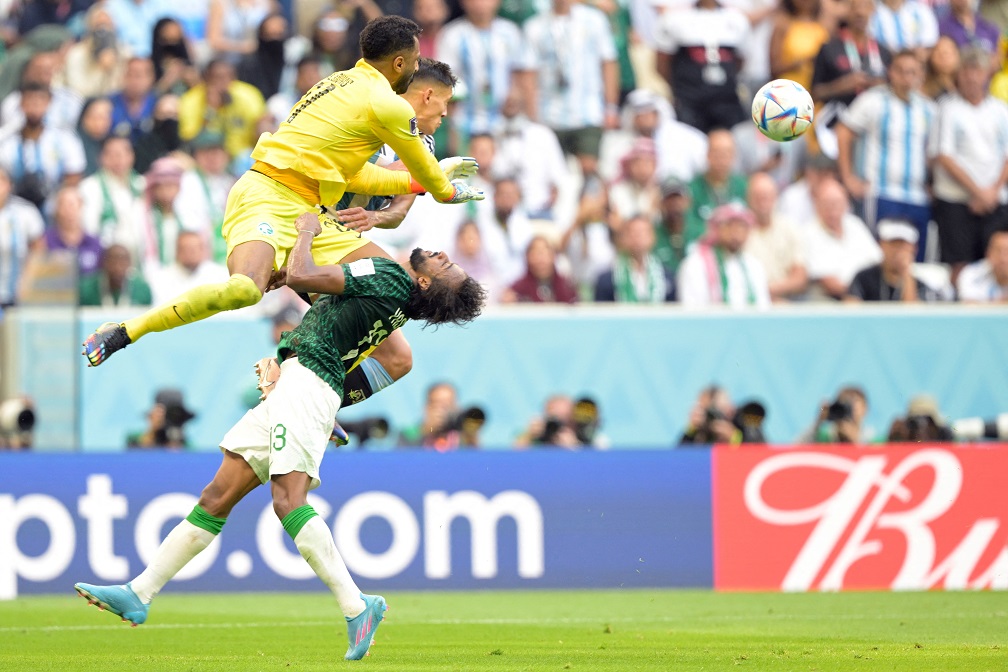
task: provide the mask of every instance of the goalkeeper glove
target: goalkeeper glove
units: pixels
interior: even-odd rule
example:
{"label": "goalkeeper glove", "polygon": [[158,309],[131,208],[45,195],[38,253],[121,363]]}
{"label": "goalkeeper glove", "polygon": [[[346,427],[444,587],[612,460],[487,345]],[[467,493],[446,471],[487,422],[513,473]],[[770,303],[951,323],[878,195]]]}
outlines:
{"label": "goalkeeper glove", "polygon": [[465,181],[458,179],[451,182],[455,189],[453,194],[449,199],[438,202],[450,204],[455,204],[473,201],[479,201],[484,200],[485,196],[482,190],[466,183]]}
{"label": "goalkeeper glove", "polygon": [[439,162],[440,167],[450,181],[461,178],[467,178],[471,177],[477,173],[479,166],[475,159],[471,157],[460,157],[457,156],[444,159]]}

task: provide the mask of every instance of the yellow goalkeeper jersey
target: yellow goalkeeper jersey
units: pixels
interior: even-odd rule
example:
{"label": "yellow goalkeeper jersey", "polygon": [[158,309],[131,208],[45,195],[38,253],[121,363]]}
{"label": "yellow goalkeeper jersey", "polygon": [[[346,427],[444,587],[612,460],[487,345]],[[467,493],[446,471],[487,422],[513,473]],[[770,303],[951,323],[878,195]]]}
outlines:
{"label": "yellow goalkeeper jersey", "polygon": [[[314,85],[294,107],[275,133],[262,133],[251,156],[258,161],[252,168],[283,183],[310,202],[334,205],[348,188],[355,193],[393,195],[410,193],[410,175],[439,200],[447,200],[455,190],[418,135],[415,113],[409,104],[394,92],[385,76],[361,59],[352,69],[334,73]],[[384,170],[367,162],[383,144],[389,144],[410,172]]]}

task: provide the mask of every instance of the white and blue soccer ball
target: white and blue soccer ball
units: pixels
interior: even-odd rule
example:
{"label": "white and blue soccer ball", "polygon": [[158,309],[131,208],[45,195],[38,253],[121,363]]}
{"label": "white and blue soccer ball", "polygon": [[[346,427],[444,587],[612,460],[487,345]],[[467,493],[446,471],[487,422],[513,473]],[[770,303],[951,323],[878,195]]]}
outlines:
{"label": "white and blue soccer ball", "polygon": [[805,133],[812,126],[814,104],[811,96],[803,86],[791,80],[785,79],[777,79],[769,82],[759,89],[752,103],[752,119],[762,133],[773,140],[783,142],[791,141]]}

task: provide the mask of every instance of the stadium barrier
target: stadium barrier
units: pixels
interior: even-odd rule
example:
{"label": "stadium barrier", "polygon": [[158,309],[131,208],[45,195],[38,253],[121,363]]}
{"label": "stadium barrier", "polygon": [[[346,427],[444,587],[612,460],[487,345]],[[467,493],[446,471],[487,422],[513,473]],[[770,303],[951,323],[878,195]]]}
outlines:
{"label": "stadium barrier", "polygon": [[[421,329],[411,322],[404,329],[415,353],[412,373],[369,401],[341,412],[343,420],[382,415],[396,430],[419,420],[427,386],[442,379],[457,385],[461,404],[482,406],[488,417],[481,437],[486,448],[508,448],[550,394],[589,395],[599,402],[603,431],[615,445],[627,448],[668,448],[676,443],[697,393],[712,381],[723,385],[737,402],[756,397],[767,406],[766,435],[771,443],[790,443],[813,422],[820,403],[832,400],[841,385],[860,384],[870,397],[867,423],[883,438],[893,418],[904,413],[911,396],[930,392],[948,418],[991,417],[1008,409],[1008,347],[1008,314],[1000,307],[804,306],[757,313],[601,306],[494,308],[466,328]],[[74,312],[19,309],[5,313],[1,384],[7,394],[26,392],[37,404],[36,446],[40,450],[123,451],[127,433],[142,430],[157,388],[179,387],[197,417],[185,427],[191,444],[210,451],[248,406],[242,405],[254,383],[251,364],[273,350],[269,321],[224,315],[180,329],[147,336],[97,369],[87,369],[79,351],[82,340],[100,322],[127,318],[128,313],[88,309]]]}
{"label": "stadium barrier", "polygon": [[[981,446],[884,446],[861,449],[820,447],[786,449],[714,447],[670,451],[430,453],[332,454],[323,466],[322,484],[308,499],[331,528],[347,565],[365,590],[420,589],[686,587],[731,590],[958,589],[1008,588],[1008,505],[1001,482],[1008,465],[1008,444]],[[211,454],[133,453],[121,456],[6,454],[0,459],[0,600],[22,593],[68,593],[75,581],[122,583],[140,571],[169,530],[191,510],[204,483],[215,471],[220,458]],[[265,487],[234,509],[220,537],[190,564],[169,589],[185,591],[323,590],[275,518]]]}

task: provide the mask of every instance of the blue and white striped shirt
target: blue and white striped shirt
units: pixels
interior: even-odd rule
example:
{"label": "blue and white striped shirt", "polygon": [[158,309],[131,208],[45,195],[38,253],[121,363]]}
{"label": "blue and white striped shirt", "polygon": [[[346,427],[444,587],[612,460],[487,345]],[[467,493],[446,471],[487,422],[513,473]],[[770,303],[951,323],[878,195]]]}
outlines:
{"label": "blue and white striped shirt", "polygon": [[563,130],[602,126],[605,112],[603,64],[616,60],[617,54],[609,21],[605,14],[596,8],[574,4],[567,15],[559,15],[549,12],[532,17],[524,25],[525,38],[536,64],[540,104],[540,121],[556,130]]}
{"label": "blue and white striped shirt", "polygon": [[916,0],[905,0],[901,6],[895,11],[883,2],[877,2],[875,12],[869,25],[869,32],[879,43],[895,53],[902,49],[923,47],[932,48],[939,39],[939,29],[937,20],[931,7]]}
{"label": "blue and white striped shirt", "polygon": [[931,127],[935,117],[934,103],[918,93],[912,93],[908,102],[897,97],[888,86],[883,85],[868,90],[856,97],[841,117],[841,122],[859,136],[855,156],[855,169],[857,174],[868,183],[871,195],[895,201],[923,206],[930,201],[925,187],[927,175],[927,143]]}
{"label": "blue and white striped shirt", "polygon": [[0,305],[14,303],[16,299],[17,286],[25,265],[31,243],[43,235],[44,225],[40,212],[33,204],[12,194],[0,207]]}

